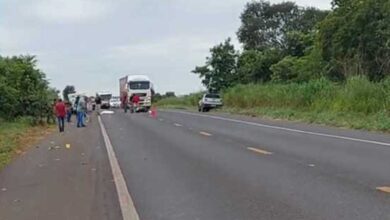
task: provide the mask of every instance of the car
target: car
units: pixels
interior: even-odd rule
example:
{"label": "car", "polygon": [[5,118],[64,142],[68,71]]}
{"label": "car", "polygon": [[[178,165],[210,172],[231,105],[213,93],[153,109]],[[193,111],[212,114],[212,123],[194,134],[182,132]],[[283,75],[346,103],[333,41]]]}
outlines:
{"label": "car", "polygon": [[213,93],[207,93],[203,95],[198,104],[198,108],[199,112],[205,112],[210,110],[211,109],[221,107],[223,106],[222,100],[219,94]]}
{"label": "car", "polygon": [[113,108],[120,108],[121,104],[120,98],[118,97],[112,97],[110,100],[110,107]]}

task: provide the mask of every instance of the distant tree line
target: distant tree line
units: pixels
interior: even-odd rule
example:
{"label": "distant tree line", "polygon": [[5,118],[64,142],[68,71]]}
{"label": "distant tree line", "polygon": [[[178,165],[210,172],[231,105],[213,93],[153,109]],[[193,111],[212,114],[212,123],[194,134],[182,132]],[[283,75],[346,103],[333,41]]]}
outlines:
{"label": "distant tree line", "polygon": [[301,7],[292,2],[287,2],[272,4],[267,1],[260,0],[247,3],[241,15],[241,25],[237,32],[237,36],[243,47],[243,51],[238,51],[231,42],[230,38],[210,49],[210,56],[206,58],[205,65],[197,66],[192,72],[199,75],[204,85],[209,89],[218,91],[239,84],[274,82],[280,83],[303,82],[324,77],[336,81],[344,81],[349,77],[355,75],[362,75],[373,81],[380,81],[390,74],[390,0],[332,0],[332,10],[328,11],[310,7]]}
{"label": "distant tree line", "polygon": [[0,119],[7,120],[11,120],[20,117],[28,116],[32,118],[33,122],[42,122],[52,116],[52,107],[53,99],[58,98],[58,92],[53,88],[49,87],[49,83],[44,73],[36,67],[37,59],[33,56],[25,56],[3,57],[0,56]]}
{"label": "distant tree line", "polygon": [[167,98],[176,97],[175,92],[167,91],[169,92],[164,93],[166,94],[155,93],[153,96],[153,102],[157,102],[165,98]]}

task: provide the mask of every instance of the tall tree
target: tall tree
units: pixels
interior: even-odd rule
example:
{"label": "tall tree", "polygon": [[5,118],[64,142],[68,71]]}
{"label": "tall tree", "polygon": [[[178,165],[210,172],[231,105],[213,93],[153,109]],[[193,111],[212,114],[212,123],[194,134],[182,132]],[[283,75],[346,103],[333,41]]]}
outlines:
{"label": "tall tree", "polygon": [[238,53],[234,47],[231,43],[231,39],[229,37],[228,39],[210,49],[211,57],[206,57],[206,64],[203,66],[197,66],[192,72],[199,75],[202,79],[202,83],[210,90],[218,91],[225,88],[237,83],[238,79],[236,69]]}
{"label": "tall tree", "polygon": [[324,19],[328,12],[319,10],[314,8],[304,8],[298,7],[294,2],[284,2],[276,4],[272,4],[267,1],[262,0],[258,1],[254,1],[247,4],[244,11],[241,15],[241,25],[237,33],[238,38],[246,50],[254,49],[263,50],[270,48],[276,48],[286,52],[288,46],[288,32],[301,32],[304,34],[308,34],[320,20]]}
{"label": "tall tree", "polygon": [[64,100],[69,101],[69,99],[68,95],[76,92],[75,87],[72,85],[67,85],[64,89],[62,93],[63,95]]}
{"label": "tall tree", "polygon": [[367,75],[370,79],[375,80],[382,79],[385,75],[390,73],[390,2],[387,0],[367,0],[363,1],[357,0],[333,0],[334,11],[320,24],[318,41],[318,45],[324,60],[328,62],[328,74],[333,77],[338,78],[345,78],[351,75],[360,74]]}

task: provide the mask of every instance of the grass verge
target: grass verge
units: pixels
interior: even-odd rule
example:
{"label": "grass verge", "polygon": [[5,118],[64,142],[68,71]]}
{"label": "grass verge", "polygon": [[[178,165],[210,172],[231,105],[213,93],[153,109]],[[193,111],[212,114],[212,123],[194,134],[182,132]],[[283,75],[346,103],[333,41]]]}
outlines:
{"label": "grass verge", "polygon": [[0,169],[1,169],[10,162],[13,157],[23,154],[27,148],[35,143],[51,132],[55,127],[51,125],[46,125],[32,126],[30,121],[26,119],[22,118],[17,120],[10,122],[0,120]]}
{"label": "grass verge", "polygon": [[[265,117],[275,119],[283,119],[328,125],[333,126],[386,132],[390,132],[390,78],[379,82],[371,82],[365,78],[357,76],[349,78],[345,83],[335,83],[325,79],[314,80],[309,82],[303,83],[276,84],[272,83],[260,84],[238,85],[228,89],[222,93],[224,104],[224,108],[219,111],[237,114]],[[196,110],[196,106],[201,94],[198,93],[176,98],[164,99],[159,102],[158,106],[169,108],[190,108]]]}

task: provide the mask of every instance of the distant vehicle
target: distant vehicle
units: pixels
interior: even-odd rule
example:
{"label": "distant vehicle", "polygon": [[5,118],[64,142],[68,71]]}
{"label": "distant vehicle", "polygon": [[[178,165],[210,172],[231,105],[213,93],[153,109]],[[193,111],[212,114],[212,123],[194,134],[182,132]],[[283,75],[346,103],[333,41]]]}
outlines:
{"label": "distant vehicle", "polygon": [[112,97],[112,93],[108,92],[99,92],[95,94],[97,95],[95,96],[100,97],[101,101],[101,108],[104,109],[109,109],[110,107],[110,100]]}
{"label": "distant vehicle", "polygon": [[198,111],[201,112],[205,112],[210,110],[211,109],[220,107],[223,105],[222,100],[219,94],[211,93],[207,93],[205,94],[204,94],[198,104]]}
{"label": "distant vehicle", "polygon": [[[137,94],[140,98],[140,100],[138,108],[139,111],[147,111],[151,108],[152,102],[152,96],[154,93],[153,85],[151,81],[148,76],[144,75],[129,75],[124,77],[123,77],[119,80],[120,88],[120,99],[122,103],[128,103],[126,107],[130,109],[130,97],[135,94]],[[123,109],[126,106],[122,106]]]}
{"label": "distant vehicle", "polygon": [[120,97],[118,96],[113,96],[110,100],[110,107],[113,108],[120,108],[121,104]]}

